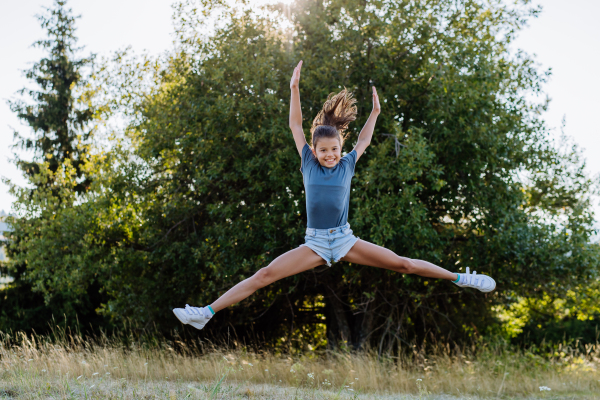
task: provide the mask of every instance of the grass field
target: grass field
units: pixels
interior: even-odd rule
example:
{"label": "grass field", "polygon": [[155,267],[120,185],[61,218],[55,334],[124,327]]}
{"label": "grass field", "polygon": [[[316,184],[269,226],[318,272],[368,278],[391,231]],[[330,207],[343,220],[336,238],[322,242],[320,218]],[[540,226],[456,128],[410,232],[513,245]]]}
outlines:
{"label": "grass field", "polygon": [[429,357],[413,348],[400,358],[378,358],[376,354],[326,353],[317,355],[312,353],[292,357],[269,353],[252,353],[242,350],[223,351],[200,342],[188,343],[163,341],[141,344],[132,339],[102,337],[92,341],[84,341],[78,334],[49,338],[5,334],[0,341],[0,398],[41,399],[242,399],[250,398],[281,399],[474,399],[501,398],[600,399],[600,345],[576,346],[557,346],[554,352],[541,356],[536,352],[519,350],[504,344],[449,348],[450,346],[432,348]]}

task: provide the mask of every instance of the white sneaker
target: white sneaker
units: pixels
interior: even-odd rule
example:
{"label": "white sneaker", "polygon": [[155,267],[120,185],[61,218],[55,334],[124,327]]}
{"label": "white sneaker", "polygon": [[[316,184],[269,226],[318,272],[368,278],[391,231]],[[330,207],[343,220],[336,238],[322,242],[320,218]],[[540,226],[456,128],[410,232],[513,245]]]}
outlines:
{"label": "white sneaker", "polygon": [[213,315],[211,311],[206,307],[192,307],[186,304],[185,309],[179,308],[172,309],[175,315],[183,324],[188,324],[198,329],[202,329],[205,325],[210,319]]}
{"label": "white sneaker", "polygon": [[495,289],[496,285],[495,281],[490,277],[486,275],[477,275],[475,270],[471,275],[469,267],[466,268],[466,273],[457,273],[459,276],[459,281],[454,283],[460,287],[466,287],[475,288],[483,292],[490,292]]}

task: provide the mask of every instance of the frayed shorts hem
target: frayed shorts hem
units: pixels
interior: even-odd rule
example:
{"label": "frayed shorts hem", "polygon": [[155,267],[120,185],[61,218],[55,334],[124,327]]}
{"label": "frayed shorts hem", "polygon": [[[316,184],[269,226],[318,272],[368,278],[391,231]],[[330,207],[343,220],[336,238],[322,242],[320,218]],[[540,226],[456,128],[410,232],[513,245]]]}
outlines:
{"label": "frayed shorts hem", "polygon": [[326,262],[327,266],[331,267],[332,262],[337,262],[347,255],[347,254],[360,238],[354,236],[349,224],[340,227],[328,229],[319,229],[307,228],[305,239],[305,243],[301,245],[310,248]]}

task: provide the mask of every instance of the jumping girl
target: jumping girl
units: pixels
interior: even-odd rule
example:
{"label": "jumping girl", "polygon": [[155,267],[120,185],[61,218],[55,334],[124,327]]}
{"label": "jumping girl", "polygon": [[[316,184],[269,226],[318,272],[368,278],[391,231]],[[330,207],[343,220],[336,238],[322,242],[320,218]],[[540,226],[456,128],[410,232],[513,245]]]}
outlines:
{"label": "jumping girl", "polygon": [[289,123],[301,161],[301,168],[306,194],[307,228],[304,244],[278,257],[266,267],[261,269],[251,277],[237,284],[213,303],[205,307],[174,308],[173,312],[182,323],[201,329],[215,313],[252,295],[255,291],[283,278],[294,275],[327,263],[341,261],[387,269],[400,273],[448,280],[461,287],[471,287],[487,293],[495,289],[496,283],[490,276],[470,274],[468,267],[465,273],[453,273],[426,261],[402,257],[387,249],[355,237],[347,221],[352,180],[356,163],[370,143],[380,108],[379,98],[375,87],[372,88],[373,108],[353,150],[342,158],[341,153],[347,127],[356,117],[356,101],[346,89],[335,95],[331,94],[314,120],[312,126],[312,148],[307,144],[302,126],[299,86],[302,60],[295,69],[290,83],[291,95]]}

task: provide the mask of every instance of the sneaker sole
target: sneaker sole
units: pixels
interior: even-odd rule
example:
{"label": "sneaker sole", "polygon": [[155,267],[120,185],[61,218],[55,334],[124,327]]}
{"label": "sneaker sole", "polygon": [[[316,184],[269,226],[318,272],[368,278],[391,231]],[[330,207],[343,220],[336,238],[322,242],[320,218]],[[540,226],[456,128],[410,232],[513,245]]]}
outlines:
{"label": "sneaker sole", "polygon": [[203,327],[204,327],[206,323],[202,324],[192,322],[188,324],[199,330],[203,329]]}

